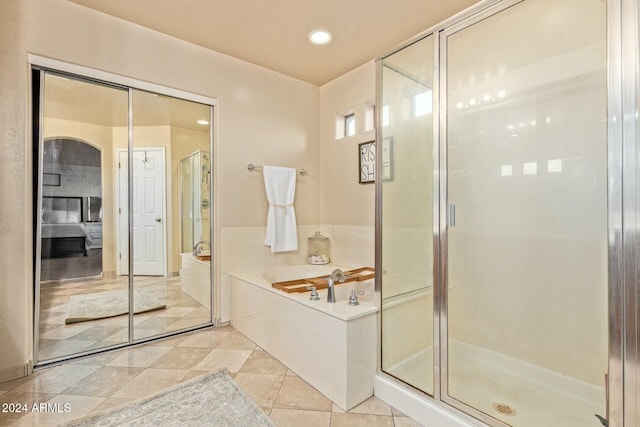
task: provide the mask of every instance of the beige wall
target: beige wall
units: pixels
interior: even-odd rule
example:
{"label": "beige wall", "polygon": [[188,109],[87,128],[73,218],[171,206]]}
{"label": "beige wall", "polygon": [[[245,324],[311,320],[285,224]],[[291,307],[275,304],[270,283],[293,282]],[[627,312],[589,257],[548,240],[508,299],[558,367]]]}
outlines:
{"label": "beige wall", "polygon": [[30,286],[32,275],[30,262],[32,242],[29,194],[25,189],[25,181],[31,170],[26,161],[26,146],[27,112],[25,102],[27,91],[25,84],[27,70],[23,59],[25,50],[20,14],[20,1],[2,1],[0,5],[0,18],[2,22],[2,38],[0,42],[0,86],[2,93],[0,97],[0,139],[2,143],[0,154],[0,200],[12,202],[0,205],[0,291],[4,297],[0,301],[0,340],[4,343],[0,347],[0,380],[22,375],[25,371],[24,365],[30,358],[31,299]]}
{"label": "beige wall", "polygon": [[246,163],[273,164],[309,169],[311,176],[299,181],[295,206],[299,224],[318,224],[319,189],[318,130],[318,88],[312,85],[105,15],[62,0],[3,0],[0,4],[0,24],[3,34],[0,44],[0,134],[3,148],[0,152],[0,200],[12,200],[0,206],[0,291],[4,296],[0,302],[0,380],[21,375],[31,357],[32,314],[31,157],[28,53],[34,54],[204,95],[218,99],[216,138],[217,149],[213,165],[217,188],[218,227],[264,225],[267,209],[261,174],[247,172]]}
{"label": "beige wall", "polygon": [[[365,131],[365,104],[375,102],[375,62],[370,62],[336,79],[320,88],[320,144],[319,148],[320,160],[320,222],[325,224],[374,226],[375,189],[373,184],[359,184],[358,179],[358,144],[376,139],[374,130]],[[336,115],[351,109],[354,110],[356,121],[356,135],[336,140]]]}

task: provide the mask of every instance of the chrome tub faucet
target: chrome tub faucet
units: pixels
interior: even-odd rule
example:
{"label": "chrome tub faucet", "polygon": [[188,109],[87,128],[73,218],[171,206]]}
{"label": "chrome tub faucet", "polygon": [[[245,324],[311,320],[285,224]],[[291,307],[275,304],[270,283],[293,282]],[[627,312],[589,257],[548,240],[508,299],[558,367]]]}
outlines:
{"label": "chrome tub faucet", "polygon": [[331,274],[328,279],[328,284],[327,303],[336,303],[335,294],[335,282],[337,281],[343,283],[346,278],[343,272],[339,269],[335,269]]}

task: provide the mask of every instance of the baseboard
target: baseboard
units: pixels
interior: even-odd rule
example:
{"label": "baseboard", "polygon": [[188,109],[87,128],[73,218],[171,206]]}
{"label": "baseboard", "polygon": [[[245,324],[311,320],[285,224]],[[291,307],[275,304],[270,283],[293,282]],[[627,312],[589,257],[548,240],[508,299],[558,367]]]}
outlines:
{"label": "baseboard", "polygon": [[32,360],[24,364],[7,368],[0,369],[0,383],[9,381],[25,377],[32,373],[33,369]]}

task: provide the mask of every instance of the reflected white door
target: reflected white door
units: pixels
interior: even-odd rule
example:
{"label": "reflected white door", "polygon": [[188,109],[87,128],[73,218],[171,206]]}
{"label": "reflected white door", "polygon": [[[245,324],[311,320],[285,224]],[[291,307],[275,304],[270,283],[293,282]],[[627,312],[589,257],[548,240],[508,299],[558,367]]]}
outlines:
{"label": "reflected white door", "polygon": [[[165,275],[164,256],[165,239],[164,232],[164,207],[165,157],[163,149],[157,148],[148,148],[133,150],[133,205],[133,275]],[[121,244],[119,250],[120,274],[128,274],[128,249],[123,243],[127,242],[125,235],[128,215],[126,199],[127,191],[127,152],[120,152],[119,206],[120,220],[120,240]]]}

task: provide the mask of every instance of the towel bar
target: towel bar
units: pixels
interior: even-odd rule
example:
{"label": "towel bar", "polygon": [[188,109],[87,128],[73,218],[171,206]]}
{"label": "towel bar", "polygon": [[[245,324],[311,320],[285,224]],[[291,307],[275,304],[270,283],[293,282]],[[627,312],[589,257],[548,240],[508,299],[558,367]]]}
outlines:
{"label": "towel bar", "polygon": [[[248,163],[247,168],[248,170],[253,172],[255,171],[259,171],[263,169],[263,166],[259,165],[256,165],[252,163]],[[308,175],[308,171],[305,169],[296,169],[297,173],[302,176]]]}

